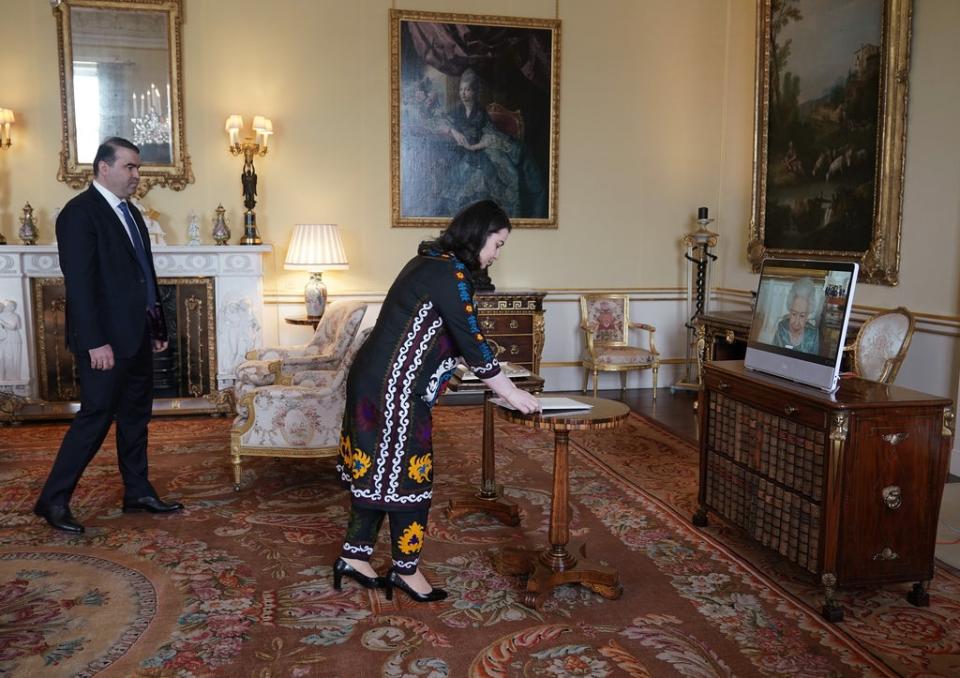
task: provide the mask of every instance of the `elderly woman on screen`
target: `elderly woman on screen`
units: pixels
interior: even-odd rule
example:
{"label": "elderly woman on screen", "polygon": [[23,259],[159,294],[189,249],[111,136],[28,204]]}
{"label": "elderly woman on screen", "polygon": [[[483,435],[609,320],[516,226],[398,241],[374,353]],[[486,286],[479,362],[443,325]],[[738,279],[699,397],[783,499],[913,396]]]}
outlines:
{"label": "elderly woman on screen", "polygon": [[778,323],[773,340],[774,345],[791,349],[802,352],[815,354],[819,352],[819,333],[816,326],[812,321],[816,305],[815,296],[816,287],[810,278],[806,277],[794,281],[790,289],[787,299],[787,312]]}

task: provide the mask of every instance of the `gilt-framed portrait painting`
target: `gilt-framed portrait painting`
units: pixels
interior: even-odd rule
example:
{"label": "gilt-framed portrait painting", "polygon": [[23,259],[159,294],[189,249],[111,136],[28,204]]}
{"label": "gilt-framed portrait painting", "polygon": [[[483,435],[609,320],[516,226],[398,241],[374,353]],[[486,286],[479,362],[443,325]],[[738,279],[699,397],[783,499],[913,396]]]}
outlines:
{"label": "gilt-framed portrait painting", "polygon": [[504,208],[516,228],[557,228],[557,179],[559,128],[560,20],[390,10],[391,69],[391,182],[392,222],[395,227],[444,227],[460,209],[479,200],[492,199]]}
{"label": "gilt-framed portrait painting", "polygon": [[860,282],[897,285],[899,278],[903,176],[906,141],[906,115],[912,0],[759,0],[753,201],[748,256],[756,272],[765,256],[824,257],[860,262]]}

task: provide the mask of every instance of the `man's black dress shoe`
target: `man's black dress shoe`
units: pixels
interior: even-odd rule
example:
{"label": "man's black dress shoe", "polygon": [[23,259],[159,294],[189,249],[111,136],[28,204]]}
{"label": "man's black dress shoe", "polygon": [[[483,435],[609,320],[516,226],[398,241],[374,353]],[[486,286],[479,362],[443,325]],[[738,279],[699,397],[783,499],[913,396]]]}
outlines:
{"label": "man's black dress shoe", "polygon": [[341,558],[337,558],[333,567],[334,589],[340,590],[342,577],[345,575],[353,579],[366,588],[383,588],[385,585],[385,578],[380,576],[371,577],[362,573]]}
{"label": "man's black dress shoe", "polygon": [[44,507],[37,504],[34,509],[34,513],[38,516],[44,518],[49,525],[59,530],[78,534],[84,532],[84,527],[74,519],[68,506],[52,506]]}
{"label": "man's black dress shoe", "polygon": [[122,510],[125,513],[137,512],[164,513],[169,513],[178,511],[184,508],[183,504],[178,502],[165,502],[156,497],[149,496],[133,500],[124,498]]}
{"label": "man's black dress shoe", "polygon": [[395,587],[403,591],[413,600],[417,602],[433,602],[443,600],[449,596],[445,590],[435,587],[430,591],[424,594],[416,591],[406,583],[398,572],[391,570],[386,577],[386,596],[387,600],[392,600],[393,596],[393,590]]}

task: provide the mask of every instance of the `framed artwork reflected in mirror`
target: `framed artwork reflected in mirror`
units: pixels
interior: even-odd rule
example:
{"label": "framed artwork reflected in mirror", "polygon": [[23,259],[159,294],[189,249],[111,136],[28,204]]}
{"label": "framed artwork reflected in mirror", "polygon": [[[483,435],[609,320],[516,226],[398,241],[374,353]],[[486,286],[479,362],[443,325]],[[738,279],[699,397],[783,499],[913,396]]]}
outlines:
{"label": "framed artwork reflected in mirror", "polygon": [[180,190],[194,181],[184,136],[183,118],[181,46],[182,0],[54,0],[53,9],[57,23],[60,81],[62,129],[61,152],[58,179],[75,188],[84,187],[93,176],[92,161],[97,148],[104,139],[113,136],[125,137],[141,148],[140,196],[155,185]]}

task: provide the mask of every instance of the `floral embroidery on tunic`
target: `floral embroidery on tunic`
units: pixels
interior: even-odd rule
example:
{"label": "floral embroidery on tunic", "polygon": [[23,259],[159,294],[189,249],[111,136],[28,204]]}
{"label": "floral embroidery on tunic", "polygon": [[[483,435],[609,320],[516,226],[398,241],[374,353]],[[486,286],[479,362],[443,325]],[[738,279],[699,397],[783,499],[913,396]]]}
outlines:
{"label": "floral embroidery on tunic", "polygon": [[419,456],[415,455],[411,457],[408,472],[409,477],[418,482],[425,482],[430,480],[430,475],[432,468],[432,460],[429,454]]}
{"label": "floral embroidery on tunic", "polygon": [[369,469],[372,463],[370,457],[361,450],[359,449],[354,449],[352,453],[351,467],[351,474],[354,479],[358,479],[364,476]]}
{"label": "floral embroidery on tunic", "polygon": [[423,545],[424,527],[415,521],[405,529],[398,542],[398,546],[402,553],[409,555],[420,551]]}

